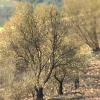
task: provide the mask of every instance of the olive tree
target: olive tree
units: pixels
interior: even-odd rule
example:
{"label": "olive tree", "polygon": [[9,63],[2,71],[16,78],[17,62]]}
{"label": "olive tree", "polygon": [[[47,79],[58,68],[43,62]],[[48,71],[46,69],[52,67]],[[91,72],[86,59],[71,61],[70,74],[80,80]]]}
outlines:
{"label": "olive tree", "polygon": [[94,0],[96,1],[92,0],[92,1],[90,0],[64,0],[65,1],[64,5],[65,3],[65,11],[67,12],[67,16],[69,20],[68,23],[70,23],[71,27],[73,27],[74,31],[74,33],[76,33],[80,36],[82,41],[84,41],[84,43],[86,43],[91,49],[92,47],[92,51],[96,53],[96,52],[100,51],[99,41],[98,37],[99,39],[99,22],[100,18],[99,20],[100,8],[100,1],[98,0]]}
{"label": "olive tree", "polygon": [[[37,6],[35,10],[33,10],[32,4],[25,4],[21,3],[21,4],[17,6],[15,14],[11,19],[5,26],[5,30],[9,33],[10,41],[10,47],[11,49],[14,53],[14,58],[16,59],[15,63],[16,67],[15,80],[19,82],[21,81],[24,74],[24,73],[28,73],[32,72],[31,80],[33,77],[33,90],[35,90],[37,96],[37,100],[43,100],[43,91],[44,87],[50,78],[51,75],[53,71],[58,65],[59,61],[59,57],[63,55],[62,54],[61,52],[60,55],[55,54],[59,51],[60,53],[60,49],[59,48],[61,45],[60,37],[63,37],[63,33],[64,34],[67,32],[64,24],[62,21],[61,16],[55,6],[44,6],[44,4],[42,10],[40,5],[40,10]],[[44,14],[40,15],[40,13],[36,13],[38,10],[42,12]],[[33,92],[32,90],[32,95],[34,95]]]}

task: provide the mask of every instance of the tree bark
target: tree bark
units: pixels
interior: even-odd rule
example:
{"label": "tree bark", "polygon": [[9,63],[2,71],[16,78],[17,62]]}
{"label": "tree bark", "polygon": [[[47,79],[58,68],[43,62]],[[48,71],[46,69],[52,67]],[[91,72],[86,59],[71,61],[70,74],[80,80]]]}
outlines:
{"label": "tree bark", "polygon": [[95,47],[97,48],[93,49],[94,54],[95,53],[100,51],[100,47]]}
{"label": "tree bark", "polygon": [[63,84],[65,76],[65,74],[60,80],[56,75],[55,73],[54,77],[56,80],[57,82],[58,80],[58,91],[57,89],[58,95],[63,95]]}
{"label": "tree bark", "polygon": [[44,100],[43,97],[44,97],[43,92],[43,87],[35,87],[36,95],[36,100]]}
{"label": "tree bark", "polygon": [[35,93],[33,91],[31,92],[33,100],[36,100],[34,99]]}
{"label": "tree bark", "polygon": [[80,86],[80,82],[79,77],[77,77],[74,82],[75,86],[75,90],[77,90]]}
{"label": "tree bark", "polygon": [[59,86],[58,91],[58,95],[63,95],[63,81],[59,81]]}
{"label": "tree bark", "polygon": [[16,95],[15,100],[21,100],[21,97]]}

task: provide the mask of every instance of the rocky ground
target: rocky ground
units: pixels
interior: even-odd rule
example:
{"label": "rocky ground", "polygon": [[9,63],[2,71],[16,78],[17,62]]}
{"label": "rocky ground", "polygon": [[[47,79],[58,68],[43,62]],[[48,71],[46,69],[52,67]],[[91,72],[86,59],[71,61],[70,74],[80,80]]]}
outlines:
{"label": "rocky ground", "polygon": [[[54,96],[46,97],[45,96],[46,100],[100,100],[100,60],[96,60],[96,61],[91,62],[91,66],[87,69],[87,71],[83,77],[82,78],[81,84],[80,88],[76,91],[76,94],[75,91],[71,91],[71,88],[70,91],[65,91],[65,94],[62,96]],[[33,100],[31,97],[29,98],[23,100]],[[68,88],[67,86],[65,90],[68,90]],[[3,91],[2,88],[0,93]],[[0,100],[3,100],[1,97]]]}
{"label": "rocky ground", "polygon": [[91,62],[91,66],[87,69],[87,71],[84,76],[81,82],[81,85],[79,91],[78,89],[76,94],[75,91],[70,92],[65,94],[64,96],[54,97],[53,97],[47,100],[100,100],[100,60],[96,60],[98,59],[95,60]]}

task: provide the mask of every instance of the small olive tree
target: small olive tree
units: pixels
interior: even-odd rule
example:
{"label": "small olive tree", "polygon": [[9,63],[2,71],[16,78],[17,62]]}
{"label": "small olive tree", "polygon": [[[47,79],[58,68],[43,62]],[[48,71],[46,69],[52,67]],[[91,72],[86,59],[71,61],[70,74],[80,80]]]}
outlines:
{"label": "small olive tree", "polygon": [[92,47],[92,51],[96,53],[96,52],[100,51],[99,40],[99,22],[100,6],[100,1],[98,0],[93,1],[89,0],[65,0],[65,11],[67,12],[67,16],[69,20],[68,22],[69,24],[70,22],[71,28],[72,26],[74,31],[72,32],[76,33],[80,36],[82,41],[84,41],[84,43],[86,43],[91,49]]}
{"label": "small olive tree", "polygon": [[[16,59],[15,63],[16,67],[15,80],[16,81],[20,82],[23,78],[23,76],[26,72],[26,74],[32,72],[32,73],[33,83],[34,84],[33,91],[34,89],[37,95],[37,100],[43,100],[43,90],[45,85],[48,81],[54,69],[58,66],[60,56],[61,58],[63,53],[57,54],[58,50],[59,52],[61,51],[60,46],[61,48],[61,38],[62,40],[64,36],[62,35],[65,34],[67,32],[64,24],[62,21],[62,17],[56,8],[57,7],[51,6],[47,6],[43,5],[43,6],[40,5],[33,10],[33,8],[31,4],[25,4],[21,3],[21,4],[17,6],[15,14],[11,19],[5,26],[5,30],[9,33],[10,39],[10,47],[11,49],[14,53],[14,58]],[[41,14],[38,12],[37,14],[37,10],[38,11],[42,12]],[[34,95],[33,92],[32,90],[32,95]]]}

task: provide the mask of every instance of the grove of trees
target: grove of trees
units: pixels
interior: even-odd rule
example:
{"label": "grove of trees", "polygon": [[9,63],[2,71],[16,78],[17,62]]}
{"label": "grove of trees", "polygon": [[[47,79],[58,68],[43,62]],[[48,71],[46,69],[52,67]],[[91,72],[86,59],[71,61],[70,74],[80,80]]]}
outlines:
{"label": "grove of trees", "polygon": [[[0,34],[2,38],[0,38],[0,85],[3,90],[0,96],[2,96],[6,99],[3,100],[23,100],[30,97],[34,100],[44,100],[44,98],[53,92],[54,96],[57,92],[57,95],[64,95],[64,89],[65,89],[64,85],[68,83],[68,84],[73,85],[73,90],[77,91],[81,85],[81,75],[85,74],[90,63],[92,56],[99,54],[100,49],[99,42],[99,11],[100,1],[98,0],[92,1],[94,0],[64,0],[64,4],[61,12],[56,5],[39,4],[34,7],[33,5],[35,1],[30,0],[31,3],[25,2],[18,2],[16,9],[13,16],[5,24],[2,31]],[[88,51],[84,51],[87,47]],[[17,0],[20,1],[25,1],[23,0]],[[57,2],[61,2],[60,0]],[[42,0],[37,0],[40,1]]]}

